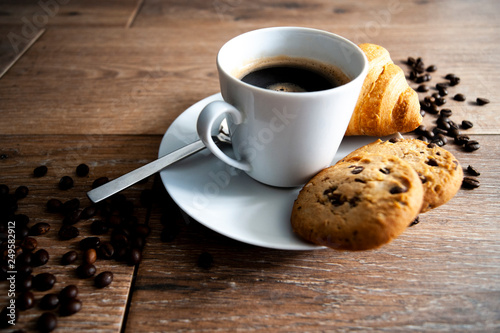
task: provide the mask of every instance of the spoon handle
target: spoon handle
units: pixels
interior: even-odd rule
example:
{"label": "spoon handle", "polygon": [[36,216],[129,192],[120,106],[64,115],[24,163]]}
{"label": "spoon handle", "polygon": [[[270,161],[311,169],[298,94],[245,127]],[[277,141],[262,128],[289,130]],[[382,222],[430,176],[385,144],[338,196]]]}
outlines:
{"label": "spoon handle", "polygon": [[158,159],[113,180],[88,192],[87,195],[92,202],[96,203],[107,198],[116,193],[163,169],[167,166],[193,154],[205,148],[205,145],[199,140],[198,140],[166,155]]}

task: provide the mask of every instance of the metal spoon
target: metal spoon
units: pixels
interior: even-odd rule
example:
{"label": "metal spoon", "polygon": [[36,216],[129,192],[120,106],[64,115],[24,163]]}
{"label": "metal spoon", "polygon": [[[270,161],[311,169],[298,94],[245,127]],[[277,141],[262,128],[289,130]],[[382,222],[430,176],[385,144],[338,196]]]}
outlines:
{"label": "metal spoon", "polygon": [[[202,150],[207,147],[199,140],[198,140],[164,156],[139,168],[117,178],[88,192],[87,195],[92,202],[96,203],[105,199],[140,181],[170,165],[182,159]],[[223,119],[220,125],[218,133],[214,141],[224,143],[232,143],[229,134],[229,130],[226,119]]]}

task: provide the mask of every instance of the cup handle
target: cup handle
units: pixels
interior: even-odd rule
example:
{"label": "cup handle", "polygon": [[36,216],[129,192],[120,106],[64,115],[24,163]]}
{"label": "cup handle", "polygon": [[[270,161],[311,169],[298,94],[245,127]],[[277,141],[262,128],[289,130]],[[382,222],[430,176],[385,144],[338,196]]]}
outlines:
{"label": "cup handle", "polygon": [[223,101],[213,101],[203,108],[199,116],[197,122],[197,131],[201,140],[205,145],[214,155],[227,164],[236,168],[247,172],[251,170],[250,164],[246,161],[239,161],[232,158],[223,153],[213,140],[212,135],[212,130],[214,123],[217,119],[221,119],[221,116],[229,114],[235,124],[240,124],[243,120],[243,116],[240,111],[230,104]]}

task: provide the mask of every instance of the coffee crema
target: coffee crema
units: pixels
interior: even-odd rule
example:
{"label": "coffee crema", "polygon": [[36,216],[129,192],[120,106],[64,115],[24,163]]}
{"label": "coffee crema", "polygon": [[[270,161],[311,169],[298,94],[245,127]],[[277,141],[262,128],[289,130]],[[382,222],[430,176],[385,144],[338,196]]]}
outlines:
{"label": "coffee crema", "polygon": [[236,77],[246,83],[262,88],[270,90],[286,92],[311,92],[331,89],[345,84],[349,82],[350,78],[337,67],[333,65],[306,58],[298,58],[281,56],[260,59],[246,66]]}

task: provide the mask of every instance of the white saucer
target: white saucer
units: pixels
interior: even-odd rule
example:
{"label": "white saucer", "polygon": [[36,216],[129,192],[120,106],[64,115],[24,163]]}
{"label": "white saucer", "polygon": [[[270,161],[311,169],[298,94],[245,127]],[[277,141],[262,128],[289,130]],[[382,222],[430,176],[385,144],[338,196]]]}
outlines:
{"label": "white saucer", "polygon": [[[290,216],[293,203],[301,188],[276,188],[262,184],[254,180],[241,171],[228,166],[205,149],[162,170],[160,175],[166,189],[178,206],[196,221],[217,232],[233,239],[253,245],[270,248],[288,250],[309,250],[323,248],[303,241],[293,234],[290,223]],[[221,94],[215,94],[200,101],[188,108],[173,122],[165,134],[160,145],[158,157],[160,157],[198,139],[196,128],[197,117],[205,105],[214,100],[222,99]],[[359,147],[374,141],[374,137],[345,137],[332,164]],[[231,147],[227,147],[228,154]]]}

